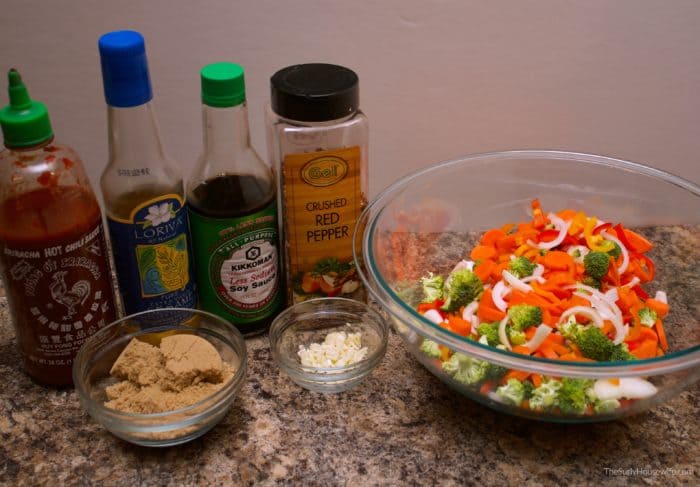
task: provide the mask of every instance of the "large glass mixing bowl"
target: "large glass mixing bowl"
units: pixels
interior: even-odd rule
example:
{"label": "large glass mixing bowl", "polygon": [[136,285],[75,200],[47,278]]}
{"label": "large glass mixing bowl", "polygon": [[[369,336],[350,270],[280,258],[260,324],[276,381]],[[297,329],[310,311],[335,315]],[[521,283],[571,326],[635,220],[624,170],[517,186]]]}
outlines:
{"label": "large glass mixing bowl", "polygon": [[[700,187],[668,173],[638,164],[595,155],[550,151],[512,151],[469,156],[441,163],[416,172],[397,181],[372,201],[362,214],[355,235],[355,256],[360,274],[372,297],[390,316],[395,329],[414,356],[439,379],[466,396],[496,410],[541,420],[568,422],[586,422],[608,420],[636,413],[660,404],[696,382],[700,376]],[[581,362],[550,360],[497,349],[460,336],[424,318],[415,310],[422,297],[418,280],[430,272],[447,274],[457,262],[469,255],[471,243],[481,232],[507,223],[531,220],[531,201],[537,197],[544,208],[553,211],[565,208],[580,209],[605,221],[619,222],[644,234],[655,245],[648,255],[656,264],[656,278],[645,286],[650,295],[661,289],[667,293],[671,311],[664,321],[668,342],[668,353],[658,358],[625,362]],[[478,384],[466,385],[443,371],[440,360],[427,356],[420,348],[426,338],[468,356],[504,367],[558,379],[569,377],[596,380],[612,379],[611,384],[631,378],[640,378],[654,385],[655,392],[648,397],[622,402],[620,406],[608,411],[565,414],[555,408],[533,409],[504,403],[491,392],[483,392]]]}

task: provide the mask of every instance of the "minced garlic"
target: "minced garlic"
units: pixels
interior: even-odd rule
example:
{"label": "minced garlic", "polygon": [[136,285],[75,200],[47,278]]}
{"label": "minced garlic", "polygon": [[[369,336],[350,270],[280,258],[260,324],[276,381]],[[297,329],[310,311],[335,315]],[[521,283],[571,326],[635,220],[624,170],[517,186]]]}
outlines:
{"label": "minced garlic", "polygon": [[313,343],[307,348],[303,345],[299,346],[298,354],[301,360],[302,365],[312,367],[338,367],[350,365],[360,361],[367,355],[367,347],[361,347],[361,333],[349,333],[342,332],[332,332],[327,335],[322,343]]}

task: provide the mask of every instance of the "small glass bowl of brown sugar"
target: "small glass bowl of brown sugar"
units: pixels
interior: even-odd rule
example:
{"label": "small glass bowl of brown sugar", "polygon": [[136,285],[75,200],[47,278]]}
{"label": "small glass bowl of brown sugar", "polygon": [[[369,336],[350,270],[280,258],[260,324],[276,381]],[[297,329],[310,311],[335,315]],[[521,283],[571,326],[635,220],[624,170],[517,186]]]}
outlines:
{"label": "small glass bowl of brown sugar", "polygon": [[351,389],[364,380],[381,361],[386,351],[389,330],[385,321],[379,313],[364,303],[344,298],[328,297],[307,300],[291,306],[277,316],[271,326],[269,336],[271,353],[281,370],[300,386],[314,392],[335,393]]}
{"label": "small glass bowl of brown sugar", "polygon": [[242,385],[246,370],[246,351],[244,339],[239,331],[225,320],[207,312],[181,308],[171,308],[145,311],[122,318],[102,329],[88,339],[77,354],[73,367],[73,380],[82,405],[93,418],[117,437],[139,445],[158,447],[177,445],[199,437],[211,429],[225,416]]}

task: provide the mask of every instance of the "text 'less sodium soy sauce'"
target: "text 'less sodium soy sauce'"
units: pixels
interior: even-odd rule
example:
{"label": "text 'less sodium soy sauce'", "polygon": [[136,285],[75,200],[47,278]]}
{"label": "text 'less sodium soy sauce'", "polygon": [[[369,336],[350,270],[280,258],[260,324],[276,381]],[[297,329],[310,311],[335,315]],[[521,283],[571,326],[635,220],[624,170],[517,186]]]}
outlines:
{"label": "text 'less sodium soy sauce'", "polygon": [[187,191],[200,305],[203,309],[230,320],[245,336],[264,332],[283,304],[280,280],[275,184],[272,172],[250,145],[243,73],[241,66],[228,63],[218,63],[203,67],[201,75],[204,124],[204,151],[195,167]]}

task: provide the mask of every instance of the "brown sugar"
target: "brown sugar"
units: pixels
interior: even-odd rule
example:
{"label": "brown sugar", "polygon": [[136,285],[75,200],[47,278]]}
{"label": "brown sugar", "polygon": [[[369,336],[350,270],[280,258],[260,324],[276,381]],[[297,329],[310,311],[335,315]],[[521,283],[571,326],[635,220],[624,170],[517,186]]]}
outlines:
{"label": "brown sugar", "polygon": [[126,412],[141,413],[155,413],[173,410],[191,405],[211,395],[224,386],[233,376],[233,369],[223,360],[214,346],[203,338],[190,334],[170,335],[162,339],[159,348],[137,339],[132,339],[115,362],[110,373],[121,381],[106,388],[106,393],[109,400],[104,403],[106,407]]}

